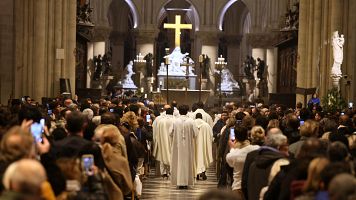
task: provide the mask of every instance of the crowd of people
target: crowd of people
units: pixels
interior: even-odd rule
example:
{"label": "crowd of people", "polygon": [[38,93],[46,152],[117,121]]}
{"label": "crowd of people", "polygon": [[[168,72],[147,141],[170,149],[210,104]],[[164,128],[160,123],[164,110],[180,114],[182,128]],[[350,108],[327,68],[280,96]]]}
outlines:
{"label": "crowd of people", "polygon": [[[331,113],[322,110],[318,103],[303,109],[300,104],[293,108],[287,108],[281,105],[245,104],[227,103],[223,108],[206,108],[202,102],[194,103],[192,107],[174,102],[161,107],[152,102],[134,97],[124,98],[101,99],[95,102],[90,99],[75,100],[68,98],[50,100],[39,106],[30,97],[26,97],[21,101],[14,101],[0,108],[0,199],[138,199],[142,193],[142,180],[147,179],[151,168],[156,167],[156,175],[170,180],[171,184],[180,189],[189,189],[198,181],[208,180],[206,170],[215,164],[219,191],[212,191],[199,199],[300,199],[334,199],[343,200],[356,199],[355,159],[356,153],[356,110],[350,108]],[[222,189],[230,190],[230,194],[220,194]]]}

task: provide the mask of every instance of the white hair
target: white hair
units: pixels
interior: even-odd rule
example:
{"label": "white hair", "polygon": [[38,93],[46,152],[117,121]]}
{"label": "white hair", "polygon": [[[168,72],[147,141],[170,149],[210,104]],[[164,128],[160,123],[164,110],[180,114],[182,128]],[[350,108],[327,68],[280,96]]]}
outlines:
{"label": "white hair", "polygon": [[274,148],[278,148],[279,146],[286,145],[287,143],[287,137],[285,135],[278,133],[276,134],[268,134],[267,137],[266,141],[266,145]]}
{"label": "white hair", "polygon": [[94,115],[94,113],[92,109],[88,108],[84,109],[82,113],[84,114],[82,115],[84,115],[89,119],[87,120],[92,120],[92,119]]}

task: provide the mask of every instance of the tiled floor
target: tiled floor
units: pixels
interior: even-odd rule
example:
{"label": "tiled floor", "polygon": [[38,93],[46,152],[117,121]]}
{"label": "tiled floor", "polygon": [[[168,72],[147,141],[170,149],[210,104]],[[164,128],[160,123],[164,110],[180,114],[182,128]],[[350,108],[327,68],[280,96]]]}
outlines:
{"label": "tiled floor", "polygon": [[155,171],[151,170],[150,176],[145,180],[143,182],[143,190],[142,194],[141,199],[145,200],[149,200],[153,199],[158,200],[195,200],[199,198],[199,196],[210,189],[217,188],[217,182],[214,165],[212,165],[207,171],[207,175],[208,179],[205,181],[197,181],[193,187],[186,190],[182,190],[178,189],[174,186],[171,185],[170,180],[165,179],[155,176]]}

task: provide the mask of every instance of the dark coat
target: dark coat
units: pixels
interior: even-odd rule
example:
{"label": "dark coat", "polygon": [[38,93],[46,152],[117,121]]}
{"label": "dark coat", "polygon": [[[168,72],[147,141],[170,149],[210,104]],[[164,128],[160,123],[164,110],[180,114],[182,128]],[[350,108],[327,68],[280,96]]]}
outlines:
{"label": "dark coat", "polygon": [[248,199],[251,200],[257,200],[259,199],[259,195],[262,188],[268,185],[268,180],[271,168],[276,160],[283,158],[285,158],[285,156],[277,150],[269,147],[261,147],[258,152],[258,155],[257,155],[249,168],[248,175],[248,180],[247,184],[248,190]]}
{"label": "dark coat", "polygon": [[76,135],[71,135],[61,140],[54,142],[53,151],[54,154],[57,159],[61,157],[65,157],[70,158],[77,157],[80,155],[79,154],[84,147],[91,144],[93,142],[84,139],[84,138],[81,137]]}

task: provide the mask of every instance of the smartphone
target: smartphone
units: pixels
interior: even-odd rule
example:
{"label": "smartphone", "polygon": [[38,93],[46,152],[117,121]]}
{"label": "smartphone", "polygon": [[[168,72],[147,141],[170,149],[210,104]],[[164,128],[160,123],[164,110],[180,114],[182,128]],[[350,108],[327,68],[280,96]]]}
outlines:
{"label": "smartphone", "polygon": [[149,122],[151,119],[151,117],[148,113],[146,116],[146,122]]}
{"label": "smartphone", "polygon": [[345,113],[343,112],[341,112],[341,115],[345,115]]}
{"label": "smartphone", "polygon": [[82,169],[84,174],[90,176],[94,174],[93,170],[94,162],[94,156],[91,154],[85,154],[83,155],[82,156],[81,161]]}
{"label": "smartphone", "polygon": [[48,115],[52,115],[53,113],[53,112],[50,108],[48,111]]}
{"label": "smartphone", "polygon": [[36,142],[42,142],[42,135],[45,123],[44,119],[42,119],[41,118],[40,123],[35,122],[32,124],[30,129],[33,136]]}
{"label": "smartphone", "polygon": [[230,139],[231,141],[235,141],[235,135],[234,128],[230,128]]}
{"label": "smartphone", "polygon": [[114,112],[114,109],[112,108],[108,110],[112,113]]}
{"label": "smartphone", "polygon": [[300,126],[304,125],[304,121],[302,119],[300,122]]}

